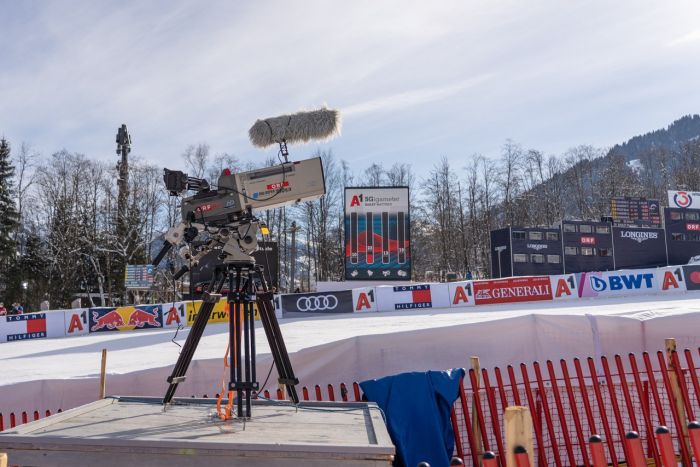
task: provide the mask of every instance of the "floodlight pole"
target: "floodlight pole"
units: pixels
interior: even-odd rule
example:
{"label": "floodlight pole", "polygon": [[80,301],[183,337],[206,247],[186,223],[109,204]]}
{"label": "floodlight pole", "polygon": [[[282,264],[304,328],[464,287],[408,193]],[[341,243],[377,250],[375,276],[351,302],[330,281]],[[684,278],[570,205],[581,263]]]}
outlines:
{"label": "floodlight pole", "polygon": [[[121,160],[117,164],[117,169],[119,173],[118,185],[117,228],[117,242],[125,242],[128,230],[126,210],[128,202],[128,178],[129,174],[128,155],[131,150],[131,138],[128,132],[126,124],[122,124],[118,129],[116,137],[117,148],[116,153],[121,156]],[[125,258],[121,266],[120,277],[125,277],[126,265]],[[127,297],[127,293],[124,285],[122,300],[126,305]]]}

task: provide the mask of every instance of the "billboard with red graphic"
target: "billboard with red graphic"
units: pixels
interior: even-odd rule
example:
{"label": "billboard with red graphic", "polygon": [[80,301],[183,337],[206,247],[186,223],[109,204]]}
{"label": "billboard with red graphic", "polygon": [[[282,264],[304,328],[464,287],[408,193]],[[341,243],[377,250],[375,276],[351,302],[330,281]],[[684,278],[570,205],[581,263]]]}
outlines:
{"label": "billboard with red graphic", "polygon": [[344,221],[345,257],[345,280],[411,280],[409,192],[408,187],[355,187],[345,189],[345,217]]}
{"label": "billboard with red graphic", "polygon": [[505,279],[480,281],[473,282],[474,298],[476,305],[507,303],[552,300],[552,292],[550,278],[549,276],[532,276],[528,277],[517,277]]}

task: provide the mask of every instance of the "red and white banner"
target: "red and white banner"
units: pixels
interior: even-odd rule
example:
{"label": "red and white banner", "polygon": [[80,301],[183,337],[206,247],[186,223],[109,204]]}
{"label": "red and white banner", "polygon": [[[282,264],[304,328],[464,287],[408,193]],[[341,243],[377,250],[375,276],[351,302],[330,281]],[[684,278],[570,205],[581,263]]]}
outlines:
{"label": "red and white banner", "polygon": [[89,330],[88,309],[73,309],[64,311],[64,330],[65,336],[69,337],[88,334]]}
{"label": "red and white banner", "polygon": [[462,281],[460,282],[454,282],[448,283],[450,306],[453,307],[459,307],[474,306],[475,304],[473,292],[473,286],[472,281]]}
{"label": "red and white banner", "polygon": [[374,287],[366,287],[362,288],[353,288],[352,290],[353,312],[374,312],[378,311],[376,296],[376,291]]}
{"label": "red and white banner", "polygon": [[450,306],[448,284],[444,283],[427,283],[423,284],[392,286],[382,286],[376,287],[376,298],[379,311],[388,311],[412,309],[433,308],[447,308]]}
{"label": "red and white banner", "polygon": [[473,282],[474,296],[476,305],[552,300],[552,290],[549,276],[532,276],[528,277],[518,277],[495,280],[477,281]]}
{"label": "red and white banner", "polygon": [[64,315],[60,310],[53,312],[30,313],[19,315],[11,315],[0,318],[0,342],[10,342],[22,340],[43,338],[50,337],[59,337],[63,335]]}
{"label": "red and white banner", "polygon": [[687,288],[682,266],[671,266],[673,267],[659,268],[656,273],[659,290],[662,294],[683,292],[687,291]]}
{"label": "red and white banner", "polygon": [[191,301],[189,302],[183,302],[165,303],[162,305],[163,315],[163,328],[177,328],[181,326],[184,327],[188,324],[187,318],[188,304],[190,309],[192,309],[193,305]]}
{"label": "red and white banner", "polygon": [[568,274],[562,275],[549,276],[551,284],[552,296],[554,300],[565,300],[578,298],[578,287],[575,274]]}

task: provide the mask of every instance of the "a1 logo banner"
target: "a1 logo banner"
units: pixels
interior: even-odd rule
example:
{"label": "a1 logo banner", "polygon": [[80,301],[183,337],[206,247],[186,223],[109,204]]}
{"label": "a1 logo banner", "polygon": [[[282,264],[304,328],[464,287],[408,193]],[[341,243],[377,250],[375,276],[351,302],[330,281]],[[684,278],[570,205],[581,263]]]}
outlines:
{"label": "a1 logo banner", "polygon": [[171,303],[162,303],[163,317],[163,328],[177,328],[181,326],[184,327],[188,325],[187,320],[187,304],[192,302],[171,302]]}
{"label": "a1 logo banner", "polygon": [[576,278],[576,274],[567,274],[565,275],[558,275],[550,276],[552,294],[553,300],[565,300],[579,298]]}
{"label": "a1 logo banner", "polygon": [[88,309],[73,309],[64,311],[64,326],[65,336],[70,337],[80,335],[85,335],[89,333],[89,319],[88,315],[89,311]]}
{"label": "a1 logo banner", "polygon": [[660,291],[663,293],[671,293],[686,292],[686,282],[683,274],[683,270],[681,266],[676,266],[674,267],[660,268],[657,272],[657,279]]}
{"label": "a1 logo banner", "polygon": [[448,283],[448,286],[450,302],[450,307],[461,307],[474,306],[475,304],[473,294],[473,286],[471,281],[462,281],[458,282],[452,282]]}
{"label": "a1 logo banner", "polygon": [[354,312],[374,312],[378,311],[376,296],[376,291],[374,287],[367,287],[363,288],[356,288],[352,289],[353,309]]}

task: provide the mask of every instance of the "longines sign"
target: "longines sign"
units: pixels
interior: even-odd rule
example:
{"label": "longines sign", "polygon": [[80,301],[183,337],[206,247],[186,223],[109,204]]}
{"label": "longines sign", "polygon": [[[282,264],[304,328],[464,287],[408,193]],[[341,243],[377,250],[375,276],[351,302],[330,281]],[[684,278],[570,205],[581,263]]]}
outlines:
{"label": "longines sign", "polygon": [[647,240],[654,240],[658,239],[659,232],[653,231],[638,231],[620,230],[620,238],[628,238],[641,243]]}

